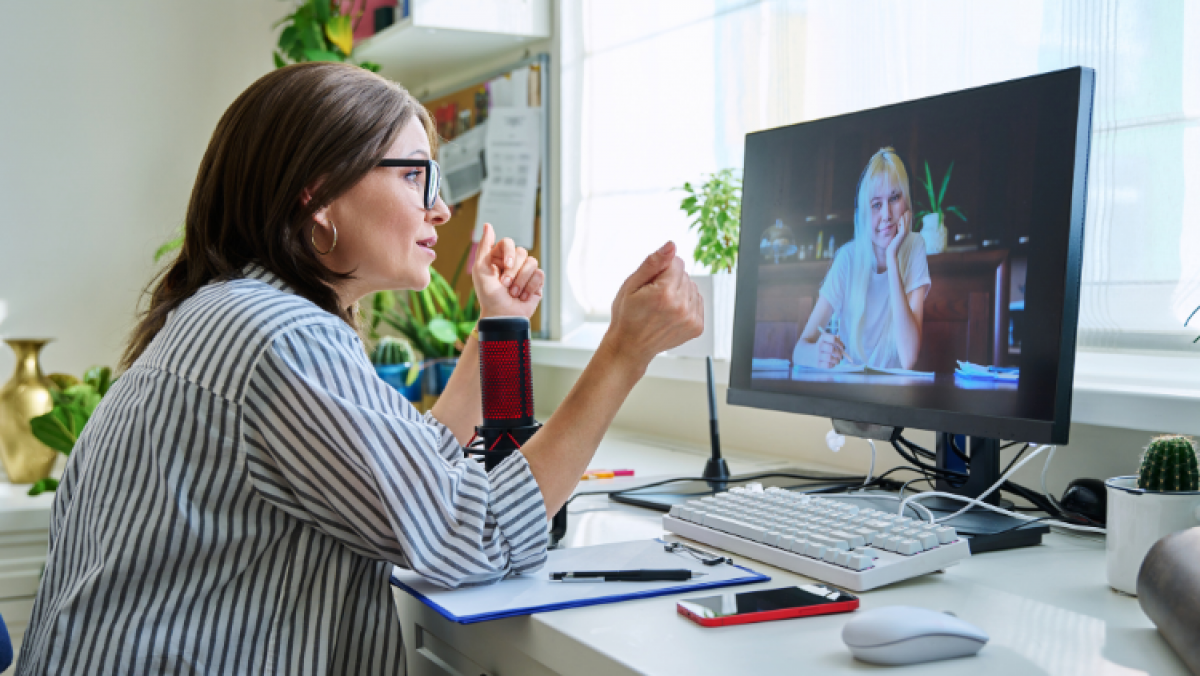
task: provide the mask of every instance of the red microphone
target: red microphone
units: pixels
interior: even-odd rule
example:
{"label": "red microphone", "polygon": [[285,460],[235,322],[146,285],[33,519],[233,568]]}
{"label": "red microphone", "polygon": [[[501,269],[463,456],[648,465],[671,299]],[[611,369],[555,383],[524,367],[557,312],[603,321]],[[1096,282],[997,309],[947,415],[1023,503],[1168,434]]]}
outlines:
{"label": "red microphone", "polygon": [[[481,392],[483,425],[477,426],[475,435],[466,452],[482,457],[486,471],[490,471],[517,449],[521,448],[541,426],[534,417],[534,399],[532,381],[529,320],[522,317],[481,318],[477,324],[479,341]],[[567,527],[567,508],[565,504],[553,518],[550,531],[551,544],[555,545],[565,534]]]}
{"label": "red microphone", "polygon": [[478,322],[483,425],[476,427],[476,436],[483,443],[477,450],[482,451],[486,469],[490,471],[514,450],[519,449],[541,426],[534,417],[534,401],[531,372],[530,331],[528,319],[521,317],[483,318]]}

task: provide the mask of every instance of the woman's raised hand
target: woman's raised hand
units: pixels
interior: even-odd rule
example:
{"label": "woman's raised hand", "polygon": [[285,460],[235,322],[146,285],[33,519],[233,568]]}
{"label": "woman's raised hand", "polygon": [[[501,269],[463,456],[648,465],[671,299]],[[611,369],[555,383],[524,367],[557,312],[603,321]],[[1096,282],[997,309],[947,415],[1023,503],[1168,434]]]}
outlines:
{"label": "woman's raised hand", "polygon": [[685,273],[683,260],[675,256],[675,244],[669,241],[664,247],[649,256],[642,264],[623,284],[613,302],[610,327],[605,339],[621,356],[634,356],[644,368],[659,352],[676,347],[700,335],[704,328],[703,301],[695,284]]}
{"label": "woman's raised hand", "polygon": [[892,240],[887,246],[886,253],[888,262],[897,260],[898,250],[908,234],[911,232],[911,226],[912,216],[911,209],[907,208],[900,216],[897,231]]}
{"label": "woman's raised hand", "polygon": [[842,361],[845,351],[845,346],[841,339],[835,334],[822,332],[816,343],[817,349],[817,355],[816,366],[820,368],[832,368],[838,365]]}
{"label": "woman's raised hand", "polygon": [[480,303],[481,317],[514,316],[531,317],[541,299],[545,280],[545,272],[538,267],[538,261],[530,256],[526,249],[516,246],[511,238],[505,238],[496,243],[493,227],[485,223],[483,236],[478,246],[475,263],[471,271],[476,293]]}

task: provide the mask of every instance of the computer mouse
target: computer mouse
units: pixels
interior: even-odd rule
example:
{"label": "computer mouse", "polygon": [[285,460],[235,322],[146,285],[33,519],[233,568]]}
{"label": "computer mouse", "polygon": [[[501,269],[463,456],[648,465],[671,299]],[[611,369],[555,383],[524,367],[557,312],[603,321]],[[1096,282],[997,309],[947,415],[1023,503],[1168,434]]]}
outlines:
{"label": "computer mouse", "polygon": [[884,665],[901,665],[971,656],[977,653],[989,640],[988,635],[978,628],[951,615],[923,608],[906,606],[890,606],[861,612],[844,626],[842,637],[854,657],[865,662]]}
{"label": "computer mouse", "polygon": [[1107,494],[1103,482],[1097,479],[1081,478],[1071,481],[1060,499],[1060,503],[1064,509],[1082,515],[1102,524],[1106,522],[1106,510]]}

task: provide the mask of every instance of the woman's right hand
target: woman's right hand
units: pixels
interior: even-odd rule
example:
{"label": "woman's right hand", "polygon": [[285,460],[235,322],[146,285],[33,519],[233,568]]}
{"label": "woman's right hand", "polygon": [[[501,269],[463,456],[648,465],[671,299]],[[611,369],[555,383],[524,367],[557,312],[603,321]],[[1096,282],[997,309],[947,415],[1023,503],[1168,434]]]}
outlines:
{"label": "woman's right hand", "polygon": [[817,350],[816,366],[820,368],[832,368],[838,365],[843,359],[845,352],[845,345],[836,334],[822,332],[816,344]]}
{"label": "woman's right hand", "polygon": [[637,270],[624,282],[613,302],[610,326],[605,338],[619,355],[636,357],[643,368],[660,352],[676,347],[700,335],[704,328],[703,301],[695,284],[686,273],[682,259],[675,256],[676,249],[673,242],[668,242],[664,247],[649,256]]}

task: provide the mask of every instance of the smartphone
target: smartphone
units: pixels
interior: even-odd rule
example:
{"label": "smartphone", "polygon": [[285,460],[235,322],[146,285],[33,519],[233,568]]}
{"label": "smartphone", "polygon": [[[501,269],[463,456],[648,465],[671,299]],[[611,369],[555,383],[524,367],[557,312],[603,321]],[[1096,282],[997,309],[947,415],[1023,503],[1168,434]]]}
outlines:
{"label": "smartphone", "polygon": [[843,591],[820,584],[806,585],[738,593],[730,593],[713,596],[682,600],[677,603],[678,613],[705,627],[723,626],[852,611],[859,607],[859,599]]}

